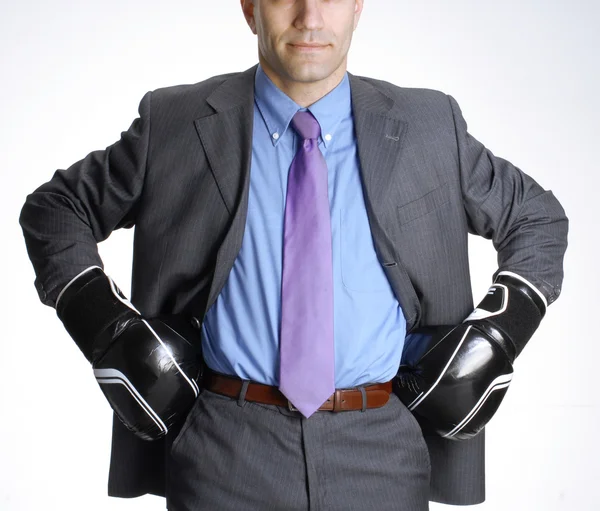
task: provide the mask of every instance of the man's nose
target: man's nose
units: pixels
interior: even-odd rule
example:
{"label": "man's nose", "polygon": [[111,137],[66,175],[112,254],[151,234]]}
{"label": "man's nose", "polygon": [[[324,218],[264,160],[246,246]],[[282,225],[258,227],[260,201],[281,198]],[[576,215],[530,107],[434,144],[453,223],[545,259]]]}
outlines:
{"label": "man's nose", "polygon": [[299,11],[294,24],[297,29],[302,30],[321,30],[323,27],[323,18],[321,10],[322,8],[322,0],[301,0],[296,3],[299,5]]}

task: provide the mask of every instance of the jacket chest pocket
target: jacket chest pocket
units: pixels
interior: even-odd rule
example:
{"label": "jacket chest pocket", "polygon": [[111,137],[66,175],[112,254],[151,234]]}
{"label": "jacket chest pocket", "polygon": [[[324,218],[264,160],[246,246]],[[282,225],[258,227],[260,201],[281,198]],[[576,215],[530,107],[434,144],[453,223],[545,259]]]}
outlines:
{"label": "jacket chest pocket", "polygon": [[432,212],[449,202],[450,198],[450,194],[446,182],[440,186],[420,197],[406,204],[399,206],[396,211],[396,215],[398,222],[398,227],[402,227]]}

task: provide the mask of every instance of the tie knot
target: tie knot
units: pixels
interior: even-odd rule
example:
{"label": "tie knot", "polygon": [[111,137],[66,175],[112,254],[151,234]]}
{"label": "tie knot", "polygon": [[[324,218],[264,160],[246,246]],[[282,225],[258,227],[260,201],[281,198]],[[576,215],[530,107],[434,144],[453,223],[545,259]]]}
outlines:
{"label": "tie knot", "polygon": [[298,111],[294,116],[292,120],[292,125],[294,128],[300,135],[304,139],[317,139],[320,134],[320,127],[318,122],[314,116],[308,111]]}

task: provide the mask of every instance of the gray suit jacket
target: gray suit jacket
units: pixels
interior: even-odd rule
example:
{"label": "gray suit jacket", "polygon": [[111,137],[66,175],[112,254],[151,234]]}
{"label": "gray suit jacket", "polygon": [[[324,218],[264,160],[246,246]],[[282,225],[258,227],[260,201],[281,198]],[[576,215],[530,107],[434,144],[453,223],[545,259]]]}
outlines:
{"label": "gray suit jacket", "polygon": [[[244,72],[217,76],[196,84],[171,87],[148,92],[140,102],[139,117],[114,145],[92,153],[66,170],[58,170],[51,179],[27,197],[19,218],[36,275],[35,285],[42,303],[54,307],[57,294],[72,277],[91,265],[103,266],[96,246],[116,228],[135,226],[131,301],[143,314],[180,313],[201,321],[222,289],[241,246],[247,211],[253,118],[254,66]],[[568,220],[556,197],[510,163],[495,156],[467,133],[465,122],[455,99],[435,90],[401,88],[386,82],[350,75],[353,113],[367,213],[378,258],[405,313],[408,331],[419,325],[460,323],[473,309],[467,247],[468,232],[491,239],[498,254],[498,270],[510,270],[533,282],[551,304],[558,297],[563,276],[562,263],[567,244]],[[114,417],[108,493],[113,496],[134,497],[148,493],[164,495],[165,455],[178,431],[171,431],[166,439],[150,443],[137,439]],[[484,432],[470,441],[457,442],[426,436],[432,464],[431,500],[454,504],[472,504],[484,501]]]}

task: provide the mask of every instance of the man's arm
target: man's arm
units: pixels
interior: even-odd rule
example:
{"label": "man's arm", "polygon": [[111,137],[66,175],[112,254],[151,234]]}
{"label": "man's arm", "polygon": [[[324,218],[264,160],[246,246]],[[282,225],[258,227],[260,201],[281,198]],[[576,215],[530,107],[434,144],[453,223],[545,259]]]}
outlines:
{"label": "man's arm", "polygon": [[199,393],[198,383],[202,368],[202,357],[199,349],[197,333],[183,317],[170,315],[147,319],[129,302],[112,279],[104,273],[97,245],[108,237],[115,228],[134,226],[146,172],[149,142],[151,93],[147,93],[139,105],[139,116],[117,142],[102,151],[93,152],[66,170],[58,170],[51,179],[27,197],[19,219],[36,276],[36,288],[43,304],[56,308],[57,315],[85,357],[92,365],[97,382],[116,415],[128,429],[142,439],[155,440],[167,434],[171,427],[185,417]]}
{"label": "man's arm", "polygon": [[60,292],[72,278],[87,268],[94,266],[104,267],[98,252],[97,243],[104,240],[117,228],[134,226],[137,210],[136,206],[144,183],[149,142],[151,92],[147,92],[139,104],[139,115],[127,131],[122,133],[120,140],[103,150],[95,151],[65,170],[57,170],[51,179],[39,187],[27,197],[19,218],[28,251],[36,276],[35,285],[42,303],[56,308],[56,300]]}
{"label": "man's arm", "polygon": [[491,240],[497,252],[498,269],[493,276],[493,281],[501,271],[509,271],[524,278],[542,293],[550,304],[559,297],[563,277],[563,260],[567,245],[568,221],[563,208],[551,191],[544,190],[535,180],[507,161],[494,155],[467,132],[467,125],[454,97],[448,96],[454,118],[460,167],[463,200],[470,232]]}
{"label": "man's arm", "polygon": [[546,191],[530,177],[504,159],[496,157],[480,143],[468,134],[466,125],[455,99],[449,97],[455,123],[463,200],[470,232],[492,240],[498,254],[498,270],[494,273],[492,286],[472,314],[459,325],[441,325],[418,328],[407,337],[394,391],[418,418],[422,426],[448,439],[468,439],[478,434],[498,409],[512,378],[512,364],[538,327],[545,314],[547,306],[559,297],[563,274],[563,259],[567,244],[568,221],[562,207],[550,191]]}

